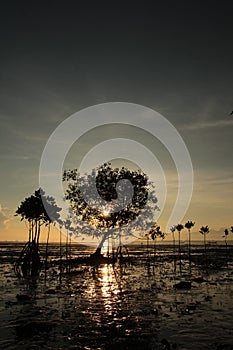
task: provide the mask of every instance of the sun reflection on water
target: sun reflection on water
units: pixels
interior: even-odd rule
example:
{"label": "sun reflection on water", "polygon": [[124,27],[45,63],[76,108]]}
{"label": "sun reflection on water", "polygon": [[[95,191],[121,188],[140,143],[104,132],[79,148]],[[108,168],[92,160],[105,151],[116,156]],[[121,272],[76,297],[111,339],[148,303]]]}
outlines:
{"label": "sun reflection on water", "polygon": [[109,264],[106,264],[100,267],[100,275],[101,289],[102,295],[105,305],[109,305],[109,301],[113,301],[114,297],[115,296],[119,294],[120,290],[114,273],[113,266]]}
{"label": "sun reflection on water", "polygon": [[93,267],[92,274],[92,281],[88,281],[87,286],[86,293],[90,301],[100,303],[106,312],[110,313],[114,312],[114,306],[119,298],[120,288],[116,279],[113,267],[111,264],[105,264],[97,267]]}

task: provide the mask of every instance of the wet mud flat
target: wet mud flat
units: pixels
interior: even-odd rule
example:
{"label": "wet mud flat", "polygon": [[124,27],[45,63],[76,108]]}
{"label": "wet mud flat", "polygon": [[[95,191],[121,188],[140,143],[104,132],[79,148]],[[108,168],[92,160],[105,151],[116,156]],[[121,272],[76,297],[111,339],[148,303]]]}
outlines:
{"label": "wet mud flat", "polygon": [[[5,258],[1,260],[0,309],[0,349],[144,349],[212,349],[216,350],[233,349],[233,265],[231,261],[216,268],[207,268],[192,261],[191,269],[188,261],[183,258],[180,272],[178,262],[176,268],[168,250],[163,247],[163,253],[153,257],[140,248],[132,250],[133,262],[125,264],[103,264],[96,266],[80,263],[72,268],[71,273],[64,271],[59,276],[59,267],[56,263],[47,271],[46,280],[43,270],[38,280],[18,280],[14,274],[12,263],[15,255],[11,252],[9,259]],[[223,255],[225,251],[221,250],[218,255]],[[187,282],[183,286],[179,282]]]}

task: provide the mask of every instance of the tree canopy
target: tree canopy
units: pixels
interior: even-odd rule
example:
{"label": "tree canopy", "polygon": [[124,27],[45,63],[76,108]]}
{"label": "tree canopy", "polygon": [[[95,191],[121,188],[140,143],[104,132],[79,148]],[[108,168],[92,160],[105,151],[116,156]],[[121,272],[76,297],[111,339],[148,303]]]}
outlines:
{"label": "tree canopy", "polygon": [[[54,198],[49,196],[45,196],[45,192],[41,189],[39,189],[34,192],[34,194],[24,199],[16,211],[16,216],[21,216],[21,221],[25,219],[28,223],[28,232],[29,234],[28,241],[23,248],[14,266],[16,274],[21,277],[34,276],[39,275],[40,265],[39,243],[41,226],[43,225],[48,226],[48,233],[49,235],[50,223],[53,221],[59,221],[60,214],[61,208],[57,207],[56,203]],[[46,260],[47,258],[47,247],[46,249]],[[46,211],[45,208],[45,203],[46,205]]]}
{"label": "tree canopy", "polygon": [[[154,212],[158,210],[157,201],[154,188],[146,174],[139,170],[130,170],[124,167],[120,169],[112,167],[111,163],[106,163],[96,169],[93,169],[91,173],[80,176],[77,169],[64,171],[63,180],[67,185],[65,196],[69,202],[72,210],[79,222],[88,224],[94,228],[94,235],[101,235],[105,230],[114,229],[127,228],[130,223],[135,224],[134,229],[145,231],[154,224]],[[142,218],[139,216],[143,213]],[[100,229],[102,233],[98,231]]]}
{"label": "tree canopy", "polygon": [[[25,220],[29,222],[29,239],[35,239],[39,240],[40,228],[43,225],[47,225],[54,221],[59,221],[59,213],[62,208],[58,208],[53,197],[45,196],[45,192],[41,189],[39,189],[34,192],[34,194],[24,199],[16,211],[16,216],[21,215],[21,220]],[[44,203],[42,203],[46,201],[46,207],[47,211],[45,210]]]}

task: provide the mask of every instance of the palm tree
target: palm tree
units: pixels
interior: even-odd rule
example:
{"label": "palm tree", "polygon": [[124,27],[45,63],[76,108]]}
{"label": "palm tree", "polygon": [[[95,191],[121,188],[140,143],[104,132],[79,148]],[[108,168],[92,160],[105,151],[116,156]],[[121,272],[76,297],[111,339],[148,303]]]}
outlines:
{"label": "palm tree", "polygon": [[171,233],[172,233],[173,247],[173,252],[175,255],[175,237],[176,225],[173,225],[170,229]]}
{"label": "palm tree", "polygon": [[185,228],[187,228],[188,232],[189,249],[189,264],[191,268],[191,229],[195,224],[195,222],[189,221],[188,220],[185,224]]}
{"label": "palm tree", "polygon": [[180,234],[182,229],[183,231],[184,227],[182,224],[178,224],[177,226],[176,224],[176,229],[178,232],[178,241],[179,253],[180,267],[180,271],[181,269],[181,249]]}
{"label": "palm tree", "polygon": [[175,237],[176,225],[172,225],[174,226],[171,226],[170,230],[172,234],[173,246],[173,253],[174,265],[175,270],[176,268],[176,263],[175,248]]}
{"label": "palm tree", "polygon": [[233,233],[233,226],[231,226],[230,231],[231,232]]}
{"label": "palm tree", "polygon": [[226,247],[227,245],[227,240],[229,233],[228,229],[225,229],[224,232],[224,236],[223,236],[225,239]]}
{"label": "palm tree", "polygon": [[179,254],[181,254],[181,245],[180,242],[181,244],[180,239],[180,234],[182,229],[183,231],[184,227],[182,224],[178,224],[177,226],[176,224],[176,229],[178,232],[178,240]]}
{"label": "palm tree", "polygon": [[205,256],[206,262],[206,266],[207,264],[207,259],[206,244],[206,234],[210,233],[208,232],[210,231],[208,226],[202,226],[199,231],[203,236],[204,240]]}
{"label": "palm tree", "polygon": [[156,253],[156,238],[159,237],[164,238],[165,236],[164,234],[161,230],[160,226],[157,226],[157,224],[154,224],[150,230],[148,234],[154,242],[154,257]]}
{"label": "palm tree", "polygon": [[226,253],[226,264],[228,264],[228,247],[227,240],[229,233],[228,229],[225,229],[224,232],[224,236],[223,236],[225,239]]}

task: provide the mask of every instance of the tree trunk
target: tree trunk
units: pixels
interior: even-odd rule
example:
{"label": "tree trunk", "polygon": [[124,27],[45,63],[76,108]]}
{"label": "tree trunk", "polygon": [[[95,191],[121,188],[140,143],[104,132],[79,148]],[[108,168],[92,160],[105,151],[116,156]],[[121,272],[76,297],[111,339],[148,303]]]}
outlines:
{"label": "tree trunk", "polygon": [[206,235],[204,232],[204,241],[205,255],[205,264],[207,268],[207,255],[206,242]]}
{"label": "tree trunk", "polygon": [[179,247],[178,245],[179,249],[179,257],[181,260],[181,248],[180,235],[180,231],[178,232],[179,234],[179,239],[178,237],[179,243]]}
{"label": "tree trunk", "polygon": [[180,274],[181,272],[181,248],[180,235],[180,231],[178,231],[179,233],[179,260]]}
{"label": "tree trunk", "polygon": [[47,268],[48,254],[48,246],[49,242],[50,230],[50,223],[48,226],[47,240],[46,244],[45,259],[45,279],[46,277]]}
{"label": "tree trunk", "polygon": [[91,256],[97,257],[101,257],[101,250],[103,246],[104,243],[110,234],[110,231],[108,231],[104,233],[103,237],[96,250],[95,253],[94,252]]}
{"label": "tree trunk", "polygon": [[176,248],[175,237],[175,233],[174,232],[172,233],[173,237],[173,253],[174,267],[175,272],[176,270]]}
{"label": "tree trunk", "polygon": [[97,247],[97,248],[94,254],[97,256],[100,256],[101,254],[101,247]]}
{"label": "tree trunk", "polygon": [[226,251],[226,264],[228,268],[228,248],[227,237],[225,237],[225,241]]}
{"label": "tree trunk", "polygon": [[189,268],[191,272],[191,231],[189,228],[188,232],[189,240]]}

